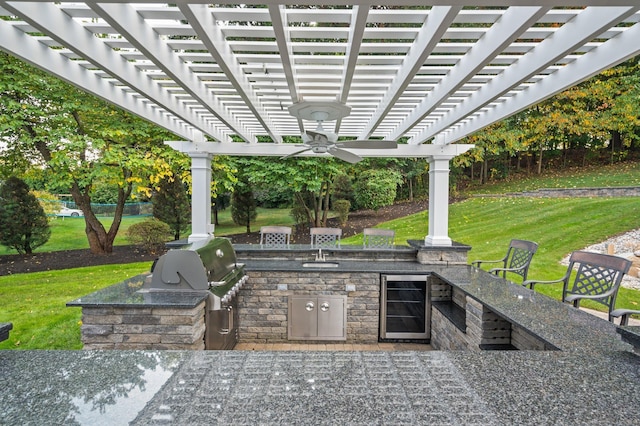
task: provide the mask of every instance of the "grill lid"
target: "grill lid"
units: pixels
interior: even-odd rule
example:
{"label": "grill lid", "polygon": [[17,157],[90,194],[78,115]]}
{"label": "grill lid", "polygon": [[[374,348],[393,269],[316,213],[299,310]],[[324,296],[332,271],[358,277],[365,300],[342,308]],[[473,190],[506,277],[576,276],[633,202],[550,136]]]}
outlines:
{"label": "grill lid", "polygon": [[235,284],[238,269],[242,270],[242,265],[236,265],[235,252],[229,240],[221,237],[195,243],[184,249],[171,250],[159,258],[152,272],[151,288],[157,289],[188,290],[207,290],[211,287],[222,287],[219,292],[228,286]]}

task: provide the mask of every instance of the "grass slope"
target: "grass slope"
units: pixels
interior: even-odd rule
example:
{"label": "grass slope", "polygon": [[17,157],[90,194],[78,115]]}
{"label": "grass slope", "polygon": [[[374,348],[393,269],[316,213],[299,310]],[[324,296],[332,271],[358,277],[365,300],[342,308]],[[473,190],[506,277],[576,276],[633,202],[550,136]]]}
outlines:
{"label": "grass slope", "polygon": [[112,265],[6,276],[0,277],[0,298],[2,305],[0,312],[0,322],[10,322],[14,324],[9,339],[0,343],[0,349],[82,349],[80,338],[81,308],[66,308],[67,302],[148,270],[149,262],[121,265]]}

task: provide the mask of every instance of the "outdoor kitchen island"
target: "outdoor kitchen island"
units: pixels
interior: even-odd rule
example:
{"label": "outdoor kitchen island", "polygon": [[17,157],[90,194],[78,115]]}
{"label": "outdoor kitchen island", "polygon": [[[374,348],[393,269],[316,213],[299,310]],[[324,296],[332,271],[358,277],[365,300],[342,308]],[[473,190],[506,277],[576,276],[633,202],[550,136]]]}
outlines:
{"label": "outdoor kitchen island", "polygon": [[[640,415],[640,357],[620,339],[615,325],[466,265],[422,265],[416,262],[373,262],[380,271],[399,264],[406,270],[431,272],[505,319],[524,328],[554,348],[554,350],[376,352],[312,351],[281,352],[243,351],[0,351],[0,371],[4,384],[0,396],[0,424],[170,424],[199,425],[222,424],[334,424],[357,425],[416,424],[547,425],[570,424],[636,424]],[[267,260],[246,263],[247,273],[264,268]],[[293,268],[292,260],[271,261],[282,271]],[[361,267],[344,262],[342,268],[362,271]]]}

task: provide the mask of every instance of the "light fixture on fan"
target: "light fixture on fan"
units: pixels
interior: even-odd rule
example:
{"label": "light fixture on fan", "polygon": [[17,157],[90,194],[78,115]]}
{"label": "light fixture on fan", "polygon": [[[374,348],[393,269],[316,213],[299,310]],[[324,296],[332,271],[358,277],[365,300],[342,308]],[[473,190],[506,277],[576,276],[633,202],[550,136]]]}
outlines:
{"label": "light fixture on fan", "polygon": [[380,140],[356,140],[338,141],[338,134],[324,131],[323,122],[336,120],[348,116],[351,111],[351,107],[339,102],[303,101],[292,105],[288,108],[291,115],[301,119],[312,120],[318,122],[315,131],[304,131],[301,136],[303,141],[303,149],[281,158],[287,158],[292,157],[307,151],[311,151],[318,154],[329,154],[349,163],[357,163],[363,158],[345,149],[393,149],[398,147],[396,141]]}

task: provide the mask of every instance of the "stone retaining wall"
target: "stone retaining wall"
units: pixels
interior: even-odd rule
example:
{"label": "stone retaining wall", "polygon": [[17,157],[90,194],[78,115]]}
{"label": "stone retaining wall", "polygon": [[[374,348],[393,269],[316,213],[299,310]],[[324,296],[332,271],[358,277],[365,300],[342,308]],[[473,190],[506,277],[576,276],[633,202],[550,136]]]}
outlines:
{"label": "stone retaining wall", "polygon": [[634,186],[629,187],[580,188],[542,188],[532,191],[517,192],[502,194],[476,194],[475,197],[500,197],[505,196],[520,197],[546,197],[550,198],[587,197],[619,197],[640,196],[640,187]]}
{"label": "stone retaining wall", "polygon": [[192,309],[158,308],[137,308],[101,307],[97,308],[83,307],[81,332],[84,349],[156,350],[181,349],[204,350],[205,319],[204,321],[205,301]]}
{"label": "stone retaining wall", "polygon": [[[312,272],[271,272],[250,271],[248,280],[238,295],[239,327],[239,341],[245,343],[275,343],[288,341],[288,297],[294,295],[303,295],[311,297],[322,295],[347,295],[347,343],[373,343],[378,341],[380,287],[380,274],[376,273]],[[355,291],[347,291],[346,285],[355,286]],[[315,343],[311,339],[304,342]]]}

